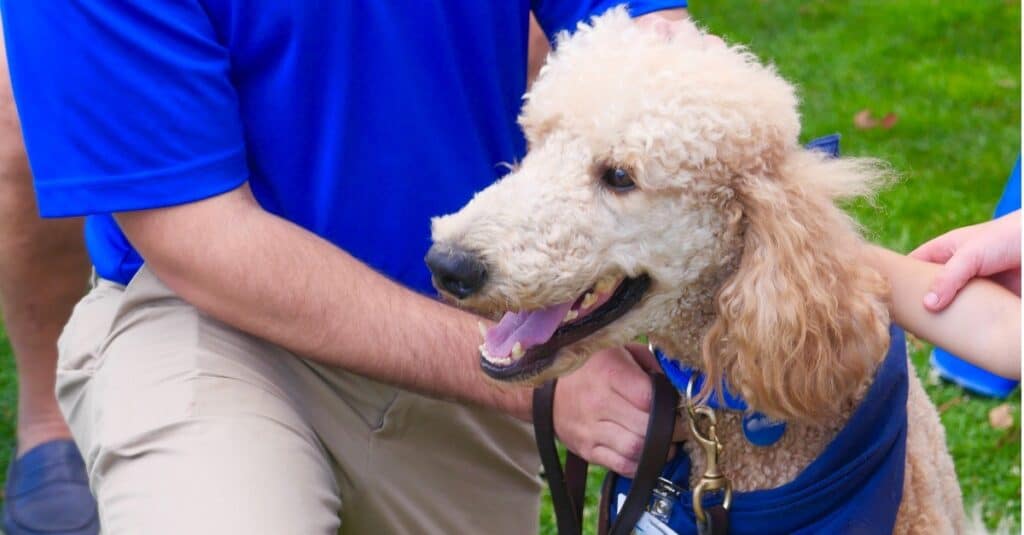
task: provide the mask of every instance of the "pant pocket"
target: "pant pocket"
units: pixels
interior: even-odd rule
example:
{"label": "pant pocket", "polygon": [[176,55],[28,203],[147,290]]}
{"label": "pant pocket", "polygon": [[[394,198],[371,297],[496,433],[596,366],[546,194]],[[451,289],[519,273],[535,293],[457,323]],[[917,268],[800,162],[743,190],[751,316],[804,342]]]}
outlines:
{"label": "pant pocket", "polygon": [[100,281],[76,306],[57,341],[58,357],[55,380],[55,392],[59,407],[71,430],[76,443],[89,464],[92,457],[94,422],[93,400],[89,393],[91,383],[102,359],[100,350],[110,330],[112,321],[123,291],[117,285]]}
{"label": "pant pocket", "polygon": [[303,364],[313,370],[326,389],[325,399],[337,399],[342,402],[348,410],[364,423],[369,431],[379,430],[385,423],[386,416],[396,408],[401,398],[401,389],[348,372],[340,368],[329,366],[303,359]]}
{"label": "pant pocket", "polygon": [[114,284],[101,281],[98,285],[91,289],[75,306],[57,341],[58,356],[57,365],[58,372],[90,372],[96,369],[99,359],[99,349],[110,330],[112,321],[124,290]]}

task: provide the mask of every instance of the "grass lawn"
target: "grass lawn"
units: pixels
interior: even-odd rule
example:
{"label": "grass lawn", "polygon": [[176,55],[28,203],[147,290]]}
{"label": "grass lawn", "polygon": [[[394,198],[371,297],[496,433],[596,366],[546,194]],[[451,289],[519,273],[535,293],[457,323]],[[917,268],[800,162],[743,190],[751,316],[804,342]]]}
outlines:
{"label": "grass lawn", "polygon": [[[852,207],[877,242],[904,253],[929,238],[951,228],[988,219],[1020,147],[1020,3],[1015,1],[944,2],[919,0],[861,2],[774,0],[716,0],[694,3],[692,14],[714,32],[731,40],[748,43],[757,54],[774,62],[783,74],[798,85],[802,94],[805,138],[835,132],[843,134],[843,152],[887,159],[900,173],[904,180],[881,195],[876,209],[860,205]],[[992,525],[1004,518],[1020,525],[1020,390],[1009,399],[1015,423],[1010,430],[995,430],[988,425],[987,412],[1002,402],[973,397],[928,375],[927,346],[913,342],[915,364],[932,398],[943,408],[942,415],[967,503],[983,503],[986,518]],[[0,443],[14,444],[16,381],[10,351],[0,331]],[[852,117],[865,108],[880,116],[893,112],[898,120],[891,129],[856,130]],[[542,533],[556,533],[547,501],[542,514]],[[0,447],[0,478],[5,472],[10,450]],[[594,475],[589,496],[596,497],[599,474]]]}
{"label": "grass lawn", "polygon": [[[881,195],[875,208],[859,205],[852,208],[875,241],[903,253],[948,229],[988,219],[1020,148],[1020,2],[1008,1],[945,2],[922,0],[844,2],[833,0],[718,0],[693,2],[691,13],[713,33],[748,45],[756,54],[775,63],[781,73],[801,89],[804,139],[833,132],[841,132],[843,153],[876,157],[889,161],[904,179]],[[988,424],[987,411],[1003,402],[974,397],[929,375],[927,361],[930,347],[913,341],[913,359],[931,397],[939,406],[967,504],[982,503],[987,521],[993,526],[1003,517],[1020,526],[1020,389],[1009,399],[1015,423],[1009,430],[995,430]],[[892,129],[855,129],[853,117],[866,108],[879,118],[892,111],[898,119]],[[542,512],[543,533],[556,533],[548,502]],[[599,477],[592,477],[589,496],[597,497]]]}

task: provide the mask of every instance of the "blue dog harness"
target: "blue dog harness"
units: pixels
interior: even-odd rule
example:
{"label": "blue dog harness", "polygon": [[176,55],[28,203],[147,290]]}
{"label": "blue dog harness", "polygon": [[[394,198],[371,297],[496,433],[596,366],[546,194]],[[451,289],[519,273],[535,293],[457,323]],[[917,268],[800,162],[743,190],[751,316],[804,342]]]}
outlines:
{"label": "blue dog harness", "polygon": [[[903,490],[907,428],[908,367],[904,333],[899,327],[893,325],[890,329],[890,347],[865,397],[848,422],[818,458],[793,481],[775,489],[733,493],[730,511],[730,533],[734,535],[801,534],[833,533],[850,534],[876,534],[892,532]],[[691,465],[689,457],[681,451],[664,467],[662,478],[673,485],[677,491],[670,508],[650,512],[637,524],[636,533],[658,533],[664,535],[698,535],[698,530],[691,502],[693,494],[688,490]],[[613,519],[632,481],[609,472],[613,491],[609,514]],[[666,366],[665,373],[680,380],[687,374],[686,369],[678,366]],[[725,408],[733,410],[746,404],[730,393],[725,397]],[[703,501],[705,509],[721,502],[721,496],[712,496]],[[660,355],[660,362],[672,362]]]}
{"label": "blue dog harness", "polygon": [[[783,421],[774,420],[760,412],[749,411],[747,403],[739,396],[730,391],[723,381],[720,389],[714,389],[704,404],[714,410],[729,410],[743,413],[742,428],[746,439],[754,445],[765,447],[776,443],[784,434],[787,424]],[[660,349],[654,347],[653,352],[665,374],[676,389],[683,393],[690,390],[694,393],[699,392],[704,382],[704,376],[698,371],[666,356]]]}

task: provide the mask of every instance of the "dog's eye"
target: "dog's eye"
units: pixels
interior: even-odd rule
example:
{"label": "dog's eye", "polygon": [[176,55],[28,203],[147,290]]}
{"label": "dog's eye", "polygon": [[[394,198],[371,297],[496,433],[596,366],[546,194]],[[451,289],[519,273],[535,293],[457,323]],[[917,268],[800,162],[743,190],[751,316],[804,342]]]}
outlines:
{"label": "dog's eye", "polygon": [[603,171],[601,178],[602,182],[610,188],[616,191],[623,192],[629,191],[635,188],[635,184],[629,172],[624,169],[615,167],[610,167]]}

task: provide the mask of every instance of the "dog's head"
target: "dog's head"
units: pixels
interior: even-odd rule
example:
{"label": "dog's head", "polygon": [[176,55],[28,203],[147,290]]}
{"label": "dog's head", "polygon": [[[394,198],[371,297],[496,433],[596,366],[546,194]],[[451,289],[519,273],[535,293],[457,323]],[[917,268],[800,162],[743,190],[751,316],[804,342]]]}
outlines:
{"label": "dog's head", "polygon": [[572,370],[595,351],[645,335],[714,376],[723,374],[753,407],[775,417],[828,417],[865,378],[885,349],[888,323],[882,279],[858,260],[859,238],[855,226],[833,201],[870,192],[881,173],[859,160],[829,160],[798,146],[799,122],[795,92],[776,72],[739,47],[703,46],[691,37],[670,38],[636,24],[619,8],[562,39],[530,91],[520,119],[531,148],[522,163],[505,178],[480,193],[459,212],[433,220],[434,245],[427,257],[437,288],[460,305],[501,321],[487,331],[481,349],[483,370],[494,379],[539,381]]}

